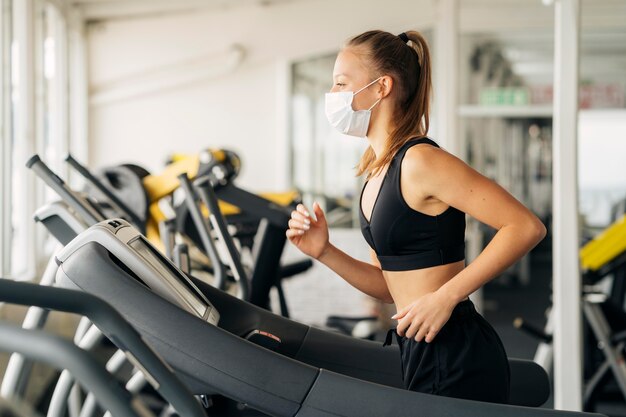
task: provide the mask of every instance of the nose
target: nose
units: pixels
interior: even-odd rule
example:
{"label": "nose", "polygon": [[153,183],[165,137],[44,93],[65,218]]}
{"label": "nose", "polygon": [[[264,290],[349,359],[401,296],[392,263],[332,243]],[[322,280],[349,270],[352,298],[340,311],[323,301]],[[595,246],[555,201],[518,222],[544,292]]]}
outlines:
{"label": "nose", "polygon": [[335,84],[334,83],[329,92],[335,92],[339,90],[339,87]]}

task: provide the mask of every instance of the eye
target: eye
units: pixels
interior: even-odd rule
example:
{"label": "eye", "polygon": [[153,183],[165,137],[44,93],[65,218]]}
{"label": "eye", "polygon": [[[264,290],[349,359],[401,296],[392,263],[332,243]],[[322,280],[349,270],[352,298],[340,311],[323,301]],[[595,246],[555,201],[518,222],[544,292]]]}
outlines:
{"label": "eye", "polygon": [[343,83],[338,83],[340,82],[336,83],[336,85],[341,87],[346,85]]}

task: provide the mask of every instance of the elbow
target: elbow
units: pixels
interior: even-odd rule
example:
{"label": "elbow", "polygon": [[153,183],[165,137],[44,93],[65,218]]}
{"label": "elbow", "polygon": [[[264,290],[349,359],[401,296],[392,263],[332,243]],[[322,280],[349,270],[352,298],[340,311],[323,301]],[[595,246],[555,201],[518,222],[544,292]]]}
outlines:
{"label": "elbow", "polygon": [[527,229],[530,236],[529,237],[532,243],[532,247],[534,247],[539,243],[546,237],[547,233],[547,229],[545,225],[535,216]]}
{"label": "elbow", "polygon": [[382,298],[379,299],[384,303],[389,304],[394,304],[395,302],[389,290],[388,286],[386,286],[386,290]]}
{"label": "elbow", "polygon": [[395,302],[391,296],[390,294],[382,299],[381,300],[382,302],[388,304],[394,304]]}
{"label": "elbow", "polygon": [[375,297],[378,300],[383,303],[388,304],[394,304],[395,302],[391,294],[387,285],[385,285],[385,287],[381,289]]}

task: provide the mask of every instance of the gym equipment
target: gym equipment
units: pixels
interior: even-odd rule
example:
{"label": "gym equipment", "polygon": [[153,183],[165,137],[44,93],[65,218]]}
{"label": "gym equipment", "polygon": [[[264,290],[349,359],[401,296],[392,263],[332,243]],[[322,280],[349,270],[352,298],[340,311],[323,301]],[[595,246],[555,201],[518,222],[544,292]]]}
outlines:
{"label": "gym equipment", "polygon": [[90,225],[104,220],[105,216],[99,210],[95,204],[87,198],[80,194],[74,191],[42,161],[38,155],[33,155],[26,163],[26,167],[32,170],[51,188],[82,218],[84,222]]}
{"label": "gym equipment", "polygon": [[[127,206],[125,202],[112,192],[87,169],[81,164],[69,153],[65,160],[73,168],[92,186],[105,196],[111,207],[117,213],[117,217],[122,217],[134,224],[143,232],[145,231],[146,216],[147,218],[146,208],[134,210]],[[128,169],[134,175],[129,175],[123,172],[107,172],[106,174],[110,184],[117,184],[121,183],[125,184],[124,188],[136,195],[137,191],[144,197],[145,192],[142,187],[133,186],[128,183],[136,184],[137,175],[138,169],[134,169],[127,165],[118,169]],[[138,212],[143,214],[142,218],[139,217]]]}
{"label": "gym equipment", "polygon": [[[382,351],[380,345],[328,333],[297,324],[256,308],[246,303],[241,302],[237,307],[248,314],[237,314],[237,319],[221,320],[220,326],[229,327],[236,340],[241,341],[240,337],[249,336],[249,340],[255,341],[263,346],[269,347],[286,356],[291,356],[300,361],[319,366],[351,376],[390,386],[400,387],[398,351],[393,349]],[[512,403],[530,405],[538,405],[544,402],[548,394],[547,381],[541,382],[545,377],[545,373],[527,361],[511,360],[513,393]],[[194,282],[203,294],[210,294],[210,299],[216,305],[221,299],[223,303],[218,310],[232,310],[234,299],[195,279]],[[89,268],[92,274],[101,269],[90,264]],[[73,255],[72,259],[75,263],[82,256]],[[81,246],[80,251],[86,250],[91,244]],[[529,389],[526,379],[534,382]],[[159,312],[155,311],[151,319],[155,319]],[[109,261],[117,257],[105,256]],[[528,391],[521,394],[520,387]],[[197,351],[193,354],[204,355]],[[189,365],[180,365],[188,369]],[[233,371],[240,375],[240,370]],[[140,314],[145,318],[145,312]],[[325,377],[327,371],[323,371]]]}
{"label": "gym equipment", "polygon": [[[583,313],[599,349],[604,357],[599,366],[592,366],[593,372],[585,384],[584,403],[586,408],[593,409],[595,401],[599,393],[611,377],[615,380],[624,398],[626,399],[626,369],[624,348],[626,344],[626,312],[624,308],[624,301],[626,285],[626,214],[598,236],[584,246],[580,252],[580,257],[585,279],[590,284],[596,283],[602,278],[612,273],[613,281],[610,296],[598,292],[590,291],[583,295]],[[590,362],[593,357],[587,356]]]}
{"label": "gym equipment", "polygon": [[[326,368],[335,366],[342,371],[352,372],[352,375],[366,378],[371,378],[374,373],[377,375],[374,379],[375,382],[381,382],[381,374],[383,377],[383,383],[389,383],[399,385],[399,366],[397,366],[398,355],[391,350],[387,350],[392,356],[388,356],[388,360],[395,361],[395,366],[391,367],[380,366],[373,371],[363,372],[363,367],[352,355],[352,350],[350,344],[353,342],[351,338],[349,342],[340,338],[335,338],[332,334],[319,331],[303,326],[300,330],[309,329],[306,331],[311,337],[309,350],[313,351],[319,350],[325,352],[323,364]],[[311,352],[299,345],[297,347],[280,349],[284,352],[293,354],[299,351],[301,359],[308,360],[313,357],[313,361],[318,360],[317,355],[306,356]],[[332,354],[328,351],[328,346],[334,344],[348,343],[347,349],[341,350]],[[384,361],[379,361],[368,360],[367,363],[386,365]],[[272,315],[266,316],[265,321],[269,323],[276,320]],[[250,329],[244,334],[238,332],[241,337],[251,333],[257,329]],[[390,369],[397,368],[390,373],[394,377],[389,378]],[[258,312],[253,312],[253,317],[258,314]],[[535,398],[536,402],[540,403],[546,400],[539,401]],[[202,283],[196,282],[200,287]],[[380,347],[376,345],[377,350]],[[372,348],[371,344],[368,349]],[[387,376],[385,380],[385,373]]]}
{"label": "gym equipment", "polygon": [[[214,185],[215,181],[208,176],[204,176],[193,182],[203,202],[208,209],[211,222],[218,237],[227,249],[227,255],[231,266],[231,270],[239,270],[240,276],[246,277],[245,270],[241,261],[240,253],[237,250],[232,238],[227,229],[226,219],[220,208],[215,191]],[[337,328],[349,335],[373,340],[376,332],[377,318],[373,317],[350,318],[335,316],[330,316],[327,321],[327,326]]]}
{"label": "gym equipment", "polygon": [[[80,194],[75,192],[42,162],[36,154],[26,164],[55,191],[69,203],[57,202],[45,206],[36,212],[35,219],[43,224],[62,244],[66,244],[79,233],[87,228],[87,222],[82,220],[73,214],[72,210],[84,216],[88,215],[87,220],[93,223],[104,220],[104,216],[93,203]],[[221,289],[225,288],[226,271],[220,260],[209,232],[204,226],[204,221],[199,209],[195,205],[195,196],[188,180],[178,179],[183,182],[180,187],[187,193],[187,204],[192,208],[191,212],[198,225],[198,229],[201,233],[203,246],[211,261],[214,278],[214,284]],[[76,169],[99,189],[107,189],[96,179],[85,168],[69,155],[68,159]],[[241,279],[238,283],[241,297],[248,297],[248,282]],[[173,246],[178,257],[184,256],[179,247]],[[113,206],[121,207],[124,203],[113,201]],[[116,200],[116,196],[111,197]],[[122,210],[123,215],[126,210]]]}
{"label": "gym equipment", "polygon": [[[585,363],[585,379],[583,400],[584,410],[593,410],[600,395],[611,382],[615,382],[622,396],[626,399],[626,367],[625,363],[626,331],[626,312],[624,308],[626,293],[626,214],[619,219],[580,249],[580,257],[583,273],[583,283],[582,306],[585,323],[584,331]],[[515,322],[516,327],[526,331],[540,340],[534,360],[551,374],[553,352],[552,345],[553,316],[551,308],[547,314],[547,323],[543,331],[519,318]],[[598,289],[596,284],[609,275],[614,276],[608,294]]]}
{"label": "gym equipment", "polygon": [[90,390],[96,393],[104,408],[110,410],[117,416],[129,417],[154,416],[145,407],[139,408],[141,403],[134,399],[129,399],[128,394],[119,384],[113,383],[107,372],[86,352],[72,344],[58,337],[52,336],[40,331],[29,331],[8,324],[0,323],[0,349],[9,352],[18,352],[33,359],[46,363],[51,366],[67,369]]}
{"label": "gym equipment", "polygon": [[[240,289],[240,296],[246,296],[254,304],[269,309],[269,292],[273,286],[278,290],[281,313],[285,316],[289,315],[286,301],[280,280],[299,274],[312,267],[312,261],[308,259],[281,266],[280,260],[286,239],[284,234],[289,218],[289,208],[236,187],[232,182],[239,172],[240,161],[232,151],[206,151],[195,156],[182,158],[166,168],[160,175],[149,175],[142,178],[149,200],[151,216],[145,226],[146,234],[152,243],[163,249],[159,236],[157,224],[165,219],[158,206],[158,199],[171,195],[180,185],[180,176],[188,168],[190,177],[208,175],[220,184],[220,198],[236,206],[220,202],[220,208],[234,214],[232,219],[239,228],[250,228],[251,223],[257,232],[253,252],[255,260],[248,289]],[[95,203],[72,190],[35,155],[26,164],[62,197],[65,202],[89,224],[104,220],[105,216]],[[187,202],[176,210],[183,220],[177,218],[178,228],[191,237],[198,236],[195,243],[205,248],[212,264],[210,269],[219,288],[224,287],[226,273],[212,249],[206,236],[202,237],[202,227],[194,214],[188,211],[191,203],[187,197]],[[47,217],[41,215],[38,219],[63,243],[71,234],[66,227],[59,227],[59,215]],[[66,160],[98,190],[108,190],[106,186],[70,155]],[[111,206],[120,208],[122,217],[132,218],[128,208],[115,193],[107,191],[105,195]],[[188,213],[192,215],[198,232],[191,232],[185,222]],[[294,200],[291,194],[280,203]],[[136,182],[118,180],[117,185]],[[240,287],[246,283],[238,281]],[[244,211],[236,207],[245,207]]]}
{"label": "gym equipment", "polygon": [[[181,414],[186,416],[205,417],[204,412],[197,401],[173,373],[171,369],[165,364],[143,340],[137,331],[130,326],[116,310],[99,298],[82,292],[78,294],[74,291],[4,280],[0,280],[0,300],[8,303],[26,305],[83,315],[87,317],[120,349],[136,368],[140,369],[154,388],[160,392]],[[37,339],[39,332],[11,327],[0,340],[10,338],[13,342],[3,341],[10,351],[20,351],[34,357],[51,362],[46,358],[46,353],[38,353],[38,351],[54,350],[57,343],[52,340],[51,347],[46,344],[28,343]],[[77,367],[67,364],[71,361],[72,355],[65,359],[61,355],[60,360],[61,367],[70,370],[77,378],[82,380],[85,369],[83,365]],[[100,368],[97,380],[90,376],[87,380],[96,387],[111,385],[111,377]],[[64,348],[77,357],[88,357],[93,361],[87,353],[73,344],[63,341],[72,348]],[[91,385],[87,387],[96,394],[96,398],[104,400],[108,398],[102,388],[92,389]],[[129,397],[116,391],[114,394],[122,399]],[[28,348],[20,347],[21,344],[30,344]],[[93,366],[87,363],[87,370]]]}
{"label": "gym equipment", "polygon": [[[249,302],[269,310],[269,294],[273,287],[277,289],[281,314],[289,318],[288,307],[280,280],[300,274],[312,266],[312,261],[307,259],[282,266],[280,261],[286,241],[285,231],[290,217],[290,212],[297,203],[296,194],[292,193],[271,197],[253,194],[236,186],[233,182],[240,167],[240,160],[233,152],[225,151],[221,157],[205,150],[199,154],[199,160],[203,161],[197,171],[192,171],[187,173],[191,180],[207,177],[214,183],[219,200],[220,211],[228,216],[228,223],[237,227],[236,235],[242,244],[252,252],[253,262],[250,278],[250,289]],[[185,230],[187,235],[193,238],[197,235],[189,231],[188,205],[181,205],[177,209],[178,230]],[[187,157],[179,156],[176,163],[195,160],[195,156]],[[254,239],[249,238],[254,233]]]}
{"label": "gym equipment", "polygon": [[[62,179],[55,174],[35,154],[25,165],[30,168],[56,192],[65,200],[52,203],[40,208],[35,214],[35,220],[41,222],[61,244],[66,244],[93,223],[104,220],[104,216],[100,210],[100,206],[81,194],[73,191]],[[0,389],[0,394],[6,397],[22,394],[33,363],[15,352],[10,358]],[[43,327],[47,319],[48,311],[37,307],[31,307],[28,312],[23,324],[24,329],[38,329]],[[56,271],[56,265],[52,257],[45,271],[40,284],[45,286],[53,284]]]}
{"label": "gym equipment", "polygon": [[223,181],[230,181],[237,176],[240,168],[239,159],[233,152],[226,150],[208,150],[202,154],[180,159],[167,166],[160,174],[152,175],[144,169],[135,165],[127,164],[103,169],[100,179],[93,175],[87,169],[70,156],[67,161],[79,171],[97,191],[106,196],[109,201],[116,201],[117,207],[123,207],[126,200],[126,207],[132,206],[136,209],[131,211],[137,213],[142,226],[141,230],[145,230],[149,240],[154,243],[160,242],[158,224],[167,219],[159,207],[159,200],[170,196],[178,187],[178,176],[186,171],[192,178],[203,173],[213,172],[217,175],[219,170],[213,170],[216,164],[221,163],[219,173]]}
{"label": "gym equipment", "polygon": [[[0,397],[8,398],[17,397],[23,397],[26,389],[26,385],[32,366],[32,362],[28,360],[18,353],[14,353],[10,356],[0,388]],[[48,317],[49,310],[34,306],[29,308],[23,323],[22,327],[27,330],[42,329]],[[48,262],[39,284],[41,286],[49,286],[54,284],[57,268],[56,262],[53,255]]]}
{"label": "gym equipment", "polygon": [[378,316],[364,316],[356,317],[331,315],[327,317],[326,324],[327,327],[339,330],[344,334],[354,337],[362,338],[375,341],[376,333],[382,331]]}
{"label": "gym equipment", "polygon": [[[196,226],[196,230],[200,237],[201,243],[204,248],[204,252],[208,254],[213,268],[214,281],[213,284],[216,288],[224,290],[226,286],[226,271],[218,254],[208,227],[200,208],[197,204],[197,197],[186,174],[181,174],[179,177],[180,186],[185,194],[185,200],[190,214]],[[242,299],[247,299],[248,295],[248,283],[246,279],[245,281],[240,281],[242,285],[240,294]]]}
{"label": "gym equipment", "polygon": [[[162,293],[164,285],[156,285],[169,273],[171,279],[181,279],[182,273],[166,258],[157,256],[154,247],[145,253],[155,255],[148,263],[161,262],[158,268],[147,268],[143,256],[136,253],[136,248],[123,242],[134,242],[141,235],[122,219],[112,224],[106,222],[93,226],[70,243],[57,257],[59,266],[57,284],[96,294],[115,305],[119,310],[177,372],[196,394],[221,394],[271,415],[331,415],[376,416],[394,413],[406,414],[407,409],[420,410],[420,414],[437,415],[584,415],[559,411],[483,403],[411,392],[394,388],[400,386],[400,364],[397,349],[384,350],[379,344],[325,332],[296,323],[261,309],[193,279],[197,287],[185,286],[189,296],[197,298],[220,313],[219,327],[210,323],[200,311],[187,309],[180,301],[175,305],[163,298],[172,296]],[[513,401],[539,406],[546,400],[549,390],[543,369],[529,361],[511,360]],[[259,336],[280,341],[273,351],[244,339],[249,334],[253,340]]]}
{"label": "gym equipment", "polygon": [[[26,165],[34,171],[61,196],[67,200],[71,206],[62,202],[56,202],[37,211],[35,218],[43,223],[61,243],[66,244],[79,233],[87,228],[87,224],[73,213],[79,213],[91,222],[101,221],[104,217],[96,205],[86,198],[72,190],[57,176],[35,155]],[[23,392],[26,379],[29,374],[31,363],[25,360],[21,355],[13,354],[7,368],[7,378],[3,379],[2,392],[4,395]],[[25,328],[42,328],[47,318],[47,311],[36,308],[31,308],[24,323]],[[71,382],[65,374],[65,388],[60,389],[59,398],[65,398],[64,390],[69,390]],[[42,284],[48,285],[53,281],[47,272],[42,280]],[[59,407],[64,403],[56,401]],[[92,344],[96,343],[95,339]]]}
{"label": "gym equipment", "polygon": [[36,211],[34,217],[35,221],[42,223],[62,245],[66,244],[82,231],[86,230],[90,226],[81,218],[73,214],[71,208],[63,201],[56,201],[42,207]]}
{"label": "gym equipment", "polygon": [[[143,183],[151,189],[150,194],[159,195],[171,193],[178,185],[177,179],[182,174],[187,174],[190,180],[206,176],[212,177],[219,186],[217,191],[220,202],[220,208],[228,217],[228,223],[235,226],[237,230],[236,235],[242,245],[252,252],[254,261],[250,278],[249,302],[270,310],[269,295],[272,287],[277,288],[282,316],[289,316],[287,304],[280,280],[300,274],[312,266],[312,262],[308,259],[281,266],[280,261],[286,239],[284,234],[292,207],[298,202],[296,193],[256,195],[237,187],[233,182],[240,170],[241,162],[236,153],[228,150],[212,150],[208,149],[195,155],[176,155],[172,157],[173,161],[162,174],[152,176]],[[176,217],[179,230],[194,240],[198,246],[203,246],[202,239],[192,226],[191,221],[198,227],[196,219],[190,218],[188,203],[176,207]]]}
{"label": "gym equipment", "polygon": [[[103,203],[97,204],[82,194],[74,191],[43,162],[38,155],[33,155],[25,165],[31,169],[64,200],[44,206],[35,213],[35,220],[41,222],[62,244],[66,243],[90,225],[107,218],[101,210]],[[102,190],[106,198],[110,198],[109,207],[117,208],[119,212],[114,211],[116,217],[135,218],[129,208],[113,194],[81,164],[69,155],[66,160],[97,189]],[[142,222],[136,226],[142,229]]]}
{"label": "gym equipment", "polygon": [[[140,234],[125,221],[121,219],[112,219],[95,225],[89,228],[90,234],[79,234],[56,258],[60,263],[68,247],[74,247],[94,242],[106,247],[110,248],[117,261],[123,264],[129,264],[136,265],[134,272],[143,275],[150,276],[150,272],[154,273],[165,278],[142,283],[156,290],[172,303],[214,325],[219,321],[219,313],[188,277],[181,271],[174,269],[177,273],[175,277],[170,273],[164,276],[166,265],[174,266]],[[127,247],[131,247],[132,251],[122,250]]]}
{"label": "gym equipment", "polygon": [[[186,199],[189,210],[197,226],[198,231],[203,238],[203,242],[207,241],[206,247],[209,241],[212,243],[210,236],[210,230],[204,221],[204,217],[201,212],[200,208],[197,204],[197,198],[190,182],[186,174],[181,174],[179,177],[180,184],[187,194]],[[248,277],[241,263],[235,261],[230,255],[235,246],[231,239],[227,242],[224,242],[229,255],[228,262],[231,272],[239,285],[239,292],[238,297],[245,300],[249,299],[249,290]],[[226,225],[218,225],[223,227],[217,233],[228,233]],[[214,256],[218,259],[214,262],[221,264],[221,260],[217,256],[215,249],[213,249]],[[214,227],[217,228],[215,223],[212,221]],[[211,220],[214,218],[211,215]]]}
{"label": "gym equipment", "polygon": [[[125,355],[145,376],[147,381],[167,399],[182,416],[206,417],[198,402],[167,366],[142,339],[140,335],[126,322],[120,314],[104,301],[90,294],[50,287],[16,282],[2,279],[0,283],[0,300],[8,303],[32,306],[83,315],[89,318]],[[87,388],[94,393],[98,400],[106,401],[103,405],[117,415],[122,408],[111,399],[118,397],[117,402],[122,401],[129,396],[119,392],[121,387],[116,388],[113,393],[107,393],[105,387],[116,387],[111,383],[112,377],[97,365],[98,370],[95,376],[86,375],[94,367],[95,361],[84,351],[76,346],[65,341],[59,344],[54,338],[41,332],[22,329],[7,325],[0,325],[0,343],[9,351],[17,351],[49,363],[55,363],[68,370],[80,380],[88,383]],[[51,339],[43,343],[33,343],[40,337]],[[72,363],[73,358],[87,362],[79,365]],[[59,352],[53,351],[60,345]],[[19,346],[28,343],[29,347]]]}

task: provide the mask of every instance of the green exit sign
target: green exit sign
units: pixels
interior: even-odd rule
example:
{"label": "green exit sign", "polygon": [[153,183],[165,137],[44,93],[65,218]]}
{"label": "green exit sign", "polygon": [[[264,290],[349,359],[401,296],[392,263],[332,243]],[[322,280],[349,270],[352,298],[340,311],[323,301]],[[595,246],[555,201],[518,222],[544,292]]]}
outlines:
{"label": "green exit sign", "polygon": [[527,88],[511,87],[491,87],[489,88],[484,88],[480,94],[480,105],[527,105],[530,101],[530,95]]}

